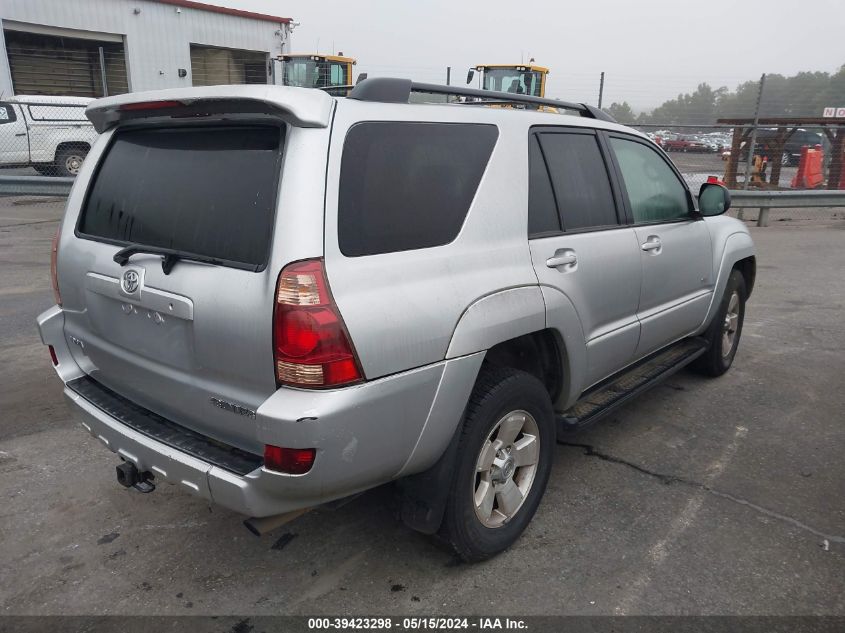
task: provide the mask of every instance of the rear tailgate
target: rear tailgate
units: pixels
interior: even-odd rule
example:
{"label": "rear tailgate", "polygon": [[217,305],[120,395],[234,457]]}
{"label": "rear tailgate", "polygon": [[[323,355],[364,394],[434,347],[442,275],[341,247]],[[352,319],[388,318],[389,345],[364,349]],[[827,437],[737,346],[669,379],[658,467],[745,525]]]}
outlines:
{"label": "rear tailgate", "polygon": [[[284,198],[296,193],[280,194],[283,166],[291,162],[287,154],[297,129],[284,121],[298,120],[280,106],[268,107],[266,100],[198,100],[194,97],[159,108],[116,108],[90,116],[96,124],[106,119],[119,126],[104,139],[95,154],[97,165],[79,176],[86,191],[72,194],[63,228],[58,257],[59,282],[65,314],[65,333],[79,366],[100,383],[136,403],[183,426],[248,451],[261,453],[261,444],[256,440],[255,411],[275,390],[272,343],[272,306],[277,275],[284,258],[278,237]],[[129,244],[178,250],[186,255],[166,273],[161,254],[134,253],[123,267],[114,261],[115,254]],[[291,248],[290,257],[301,256]]]}

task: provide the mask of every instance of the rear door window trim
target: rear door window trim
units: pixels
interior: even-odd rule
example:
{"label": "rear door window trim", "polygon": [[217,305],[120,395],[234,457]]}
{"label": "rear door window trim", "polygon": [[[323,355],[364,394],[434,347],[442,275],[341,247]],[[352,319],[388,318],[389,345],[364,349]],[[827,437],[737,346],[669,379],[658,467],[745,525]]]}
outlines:
{"label": "rear door window trim", "polygon": [[529,151],[532,136],[538,136],[542,134],[573,134],[590,135],[595,137],[608,179],[612,195],[617,223],[609,225],[600,225],[566,230],[556,192],[552,183],[551,174],[542,144],[538,143],[546,174],[551,187],[557,209],[558,218],[562,228],[560,231],[546,231],[527,235],[529,240],[566,235],[573,235],[618,229],[623,228],[632,223],[622,197],[622,190],[618,181],[611,151],[602,135],[602,130],[579,126],[551,125],[537,125],[529,127]]}

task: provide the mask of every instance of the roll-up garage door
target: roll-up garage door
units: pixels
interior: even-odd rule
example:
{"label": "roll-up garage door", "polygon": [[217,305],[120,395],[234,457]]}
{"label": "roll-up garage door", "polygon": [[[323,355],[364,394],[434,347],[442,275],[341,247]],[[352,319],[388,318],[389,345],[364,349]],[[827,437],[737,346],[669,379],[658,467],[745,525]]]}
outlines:
{"label": "roll-up garage door", "polygon": [[[128,85],[124,47],[123,43],[73,38],[5,29],[4,34],[14,92],[19,95],[29,94],[98,97],[128,92]],[[105,88],[103,82],[100,54],[101,47],[105,69]]]}
{"label": "roll-up garage door", "polygon": [[243,50],[213,47],[191,44],[190,49],[192,76],[192,85],[197,86],[234,84],[268,84],[267,58],[268,53]]}

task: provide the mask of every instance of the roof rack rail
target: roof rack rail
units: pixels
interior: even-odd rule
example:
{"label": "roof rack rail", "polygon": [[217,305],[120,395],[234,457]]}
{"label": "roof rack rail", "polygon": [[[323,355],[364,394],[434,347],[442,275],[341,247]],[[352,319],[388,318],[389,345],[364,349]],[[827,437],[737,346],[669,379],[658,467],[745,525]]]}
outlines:
{"label": "roof rack rail", "polygon": [[366,79],[360,82],[348,93],[347,98],[363,101],[390,103],[408,103],[412,92],[469,97],[480,100],[475,102],[480,105],[508,103],[517,103],[566,109],[578,112],[581,116],[611,122],[616,122],[614,118],[605,112],[589,104],[569,102],[511,93],[416,82],[408,79],[379,77]]}

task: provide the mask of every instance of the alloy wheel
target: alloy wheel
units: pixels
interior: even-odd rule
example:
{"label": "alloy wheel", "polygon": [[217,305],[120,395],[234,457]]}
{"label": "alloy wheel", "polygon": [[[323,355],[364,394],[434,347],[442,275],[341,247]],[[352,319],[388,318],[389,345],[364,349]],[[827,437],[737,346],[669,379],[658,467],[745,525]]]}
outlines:
{"label": "alloy wheel", "polygon": [[476,515],[483,525],[489,528],[500,527],[512,519],[521,508],[531,489],[537,472],[540,453],[539,427],[533,416],[524,410],[516,410],[506,414],[496,423],[483,444],[478,456],[472,491]]}

